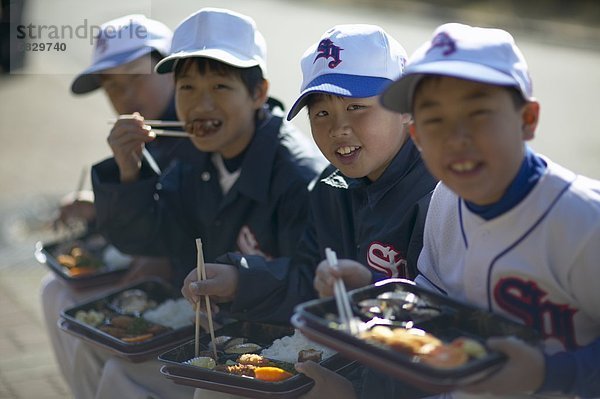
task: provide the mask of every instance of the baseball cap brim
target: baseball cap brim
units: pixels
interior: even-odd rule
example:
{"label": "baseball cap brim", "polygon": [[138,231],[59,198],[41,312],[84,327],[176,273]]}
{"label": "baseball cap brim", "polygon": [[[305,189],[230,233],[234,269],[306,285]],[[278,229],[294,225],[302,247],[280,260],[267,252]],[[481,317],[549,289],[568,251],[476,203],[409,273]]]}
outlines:
{"label": "baseball cap brim", "polygon": [[288,121],[294,118],[306,104],[309,95],[317,93],[331,94],[337,96],[356,98],[365,98],[379,95],[388,85],[392,83],[392,80],[386,78],[344,74],[326,74],[317,77],[307,85],[291,108],[287,116]]}
{"label": "baseball cap brim", "polygon": [[85,70],[75,78],[71,86],[71,91],[75,94],[84,94],[100,88],[100,82],[98,78],[98,74],[105,70],[119,66],[135,60],[153,51],[153,47],[145,47],[133,52],[120,53],[94,64]]}
{"label": "baseball cap brim", "polygon": [[447,76],[494,85],[519,87],[513,77],[487,66],[461,61],[444,61],[432,62],[420,65],[409,66],[402,77],[387,87],[381,96],[381,104],[386,108],[393,111],[401,113],[408,113],[412,112],[413,100],[413,96],[417,85],[422,78],[428,75]]}
{"label": "baseball cap brim", "polygon": [[173,71],[176,61],[187,58],[208,58],[216,60],[235,67],[243,68],[247,68],[255,66],[260,66],[263,71],[263,75],[265,75],[265,66],[255,59],[242,56],[233,52],[227,51],[220,49],[201,49],[203,50],[191,51],[182,51],[171,54],[160,61],[155,67],[155,71],[160,74],[168,73]]}

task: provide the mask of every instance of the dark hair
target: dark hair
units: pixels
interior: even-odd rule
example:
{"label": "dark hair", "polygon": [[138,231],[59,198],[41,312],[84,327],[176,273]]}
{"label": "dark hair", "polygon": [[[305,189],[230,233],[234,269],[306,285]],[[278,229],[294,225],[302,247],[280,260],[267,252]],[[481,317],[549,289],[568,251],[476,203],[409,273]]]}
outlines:
{"label": "dark hair", "polygon": [[[517,88],[513,86],[498,86],[506,89],[509,93],[513,102],[515,109],[520,109],[528,102]],[[411,102],[411,113],[414,113],[414,101],[416,93],[419,91],[424,83],[432,81],[438,81],[442,78],[447,76],[437,75],[427,75],[419,80],[413,92]]]}
{"label": "dark hair", "polygon": [[186,70],[188,70],[192,65],[196,65],[200,74],[205,74],[210,69],[218,74],[236,76],[240,79],[251,95],[254,95],[257,88],[264,80],[261,68],[257,66],[246,68],[235,67],[213,59],[200,57],[192,57],[176,62],[174,70],[174,77],[176,81]]}

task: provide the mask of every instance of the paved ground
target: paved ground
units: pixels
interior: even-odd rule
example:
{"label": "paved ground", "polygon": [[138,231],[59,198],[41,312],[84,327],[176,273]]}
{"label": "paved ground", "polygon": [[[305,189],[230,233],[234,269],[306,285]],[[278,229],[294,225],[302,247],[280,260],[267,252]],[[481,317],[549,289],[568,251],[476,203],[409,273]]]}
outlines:
{"label": "paved ground", "polygon": [[[106,101],[99,93],[77,98],[69,94],[68,89],[75,73],[86,66],[91,50],[81,41],[60,57],[43,54],[30,57],[23,75],[0,76],[0,354],[0,398],[63,398],[69,395],[57,371],[44,331],[40,310],[38,293],[40,280],[46,271],[32,257],[34,241],[51,237],[47,224],[59,196],[75,188],[82,168],[108,155],[108,148],[105,143],[106,120],[113,116]],[[565,37],[561,37],[561,45],[553,44],[550,35],[540,38],[539,29],[528,31],[526,21],[522,21],[523,29],[514,33],[530,64],[536,95],[542,102],[542,122],[534,148],[578,172],[600,179],[600,120],[597,116],[597,92],[600,87],[600,51],[581,48],[580,42],[565,47]],[[292,102],[300,84],[298,61],[302,52],[328,28],[335,24],[361,22],[379,24],[402,42],[410,53],[429,36],[434,27],[445,20],[443,16],[426,16],[417,9],[399,12],[375,10],[332,0],[325,6],[317,6],[317,2],[304,2],[265,0],[223,0],[217,4],[254,16],[269,45],[269,64],[273,94],[288,104]],[[88,18],[90,23],[98,23],[127,13],[144,12],[174,28],[180,19],[199,8],[215,3],[201,0],[181,0],[174,4],[166,0],[94,1],[68,0],[55,1],[29,0],[26,18],[56,24]],[[301,116],[297,123],[306,130],[306,122]]]}

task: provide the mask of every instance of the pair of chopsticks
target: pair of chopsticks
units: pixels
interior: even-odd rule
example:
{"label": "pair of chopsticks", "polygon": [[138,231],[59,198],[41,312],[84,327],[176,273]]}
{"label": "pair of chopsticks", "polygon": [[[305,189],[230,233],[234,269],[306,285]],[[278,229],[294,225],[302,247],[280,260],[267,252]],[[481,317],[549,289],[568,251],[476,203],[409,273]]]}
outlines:
{"label": "pair of chopsticks", "polygon": [[[351,308],[344,282],[341,278],[336,278],[334,285],[334,293],[339,316],[341,323],[345,328],[347,332],[353,335],[359,334],[358,327]],[[336,252],[326,247],[325,252],[327,261],[332,268],[338,268],[338,262]]]}
{"label": "pair of chopsticks", "polygon": [[[154,132],[156,136],[170,137],[183,138],[188,138],[192,136],[188,133],[183,131],[178,130],[166,129],[155,129],[156,127],[169,128],[182,128],[184,125],[184,123],[179,121],[173,121],[151,120],[144,120],[144,124],[150,127],[152,132]],[[108,124],[114,124],[117,120],[110,120]]]}
{"label": "pair of chopsticks", "polygon": [[[196,239],[197,252],[197,274],[198,280],[206,280],[206,273],[201,238]],[[196,314],[195,337],[195,357],[199,357],[199,342],[200,320],[200,301],[196,303]],[[207,311],[209,330],[210,335],[213,343],[215,343],[215,337],[209,296],[205,294],[205,303]],[[216,345],[212,345],[214,355],[216,361],[217,357]]]}

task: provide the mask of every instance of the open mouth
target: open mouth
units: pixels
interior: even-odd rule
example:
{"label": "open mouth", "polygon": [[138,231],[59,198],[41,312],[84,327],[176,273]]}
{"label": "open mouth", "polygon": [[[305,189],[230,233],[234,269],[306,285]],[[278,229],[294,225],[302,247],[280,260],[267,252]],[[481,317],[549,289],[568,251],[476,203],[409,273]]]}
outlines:
{"label": "open mouth", "polygon": [[471,175],[476,173],[483,167],[483,163],[479,162],[472,161],[467,161],[454,162],[449,165],[449,169],[453,172],[460,175]]}
{"label": "open mouth", "polygon": [[200,120],[196,119],[191,122],[186,123],[185,128],[186,131],[191,134],[198,137],[203,137],[215,133],[222,125],[222,121],[214,119],[204,119]]}
{"label": "open mouth", "polygon": [[358,156],[360,154],[361,148],[360,146],[343,146],[338,148],[335,152],[337,159],[343,164],[349,164],[353,162]]}

